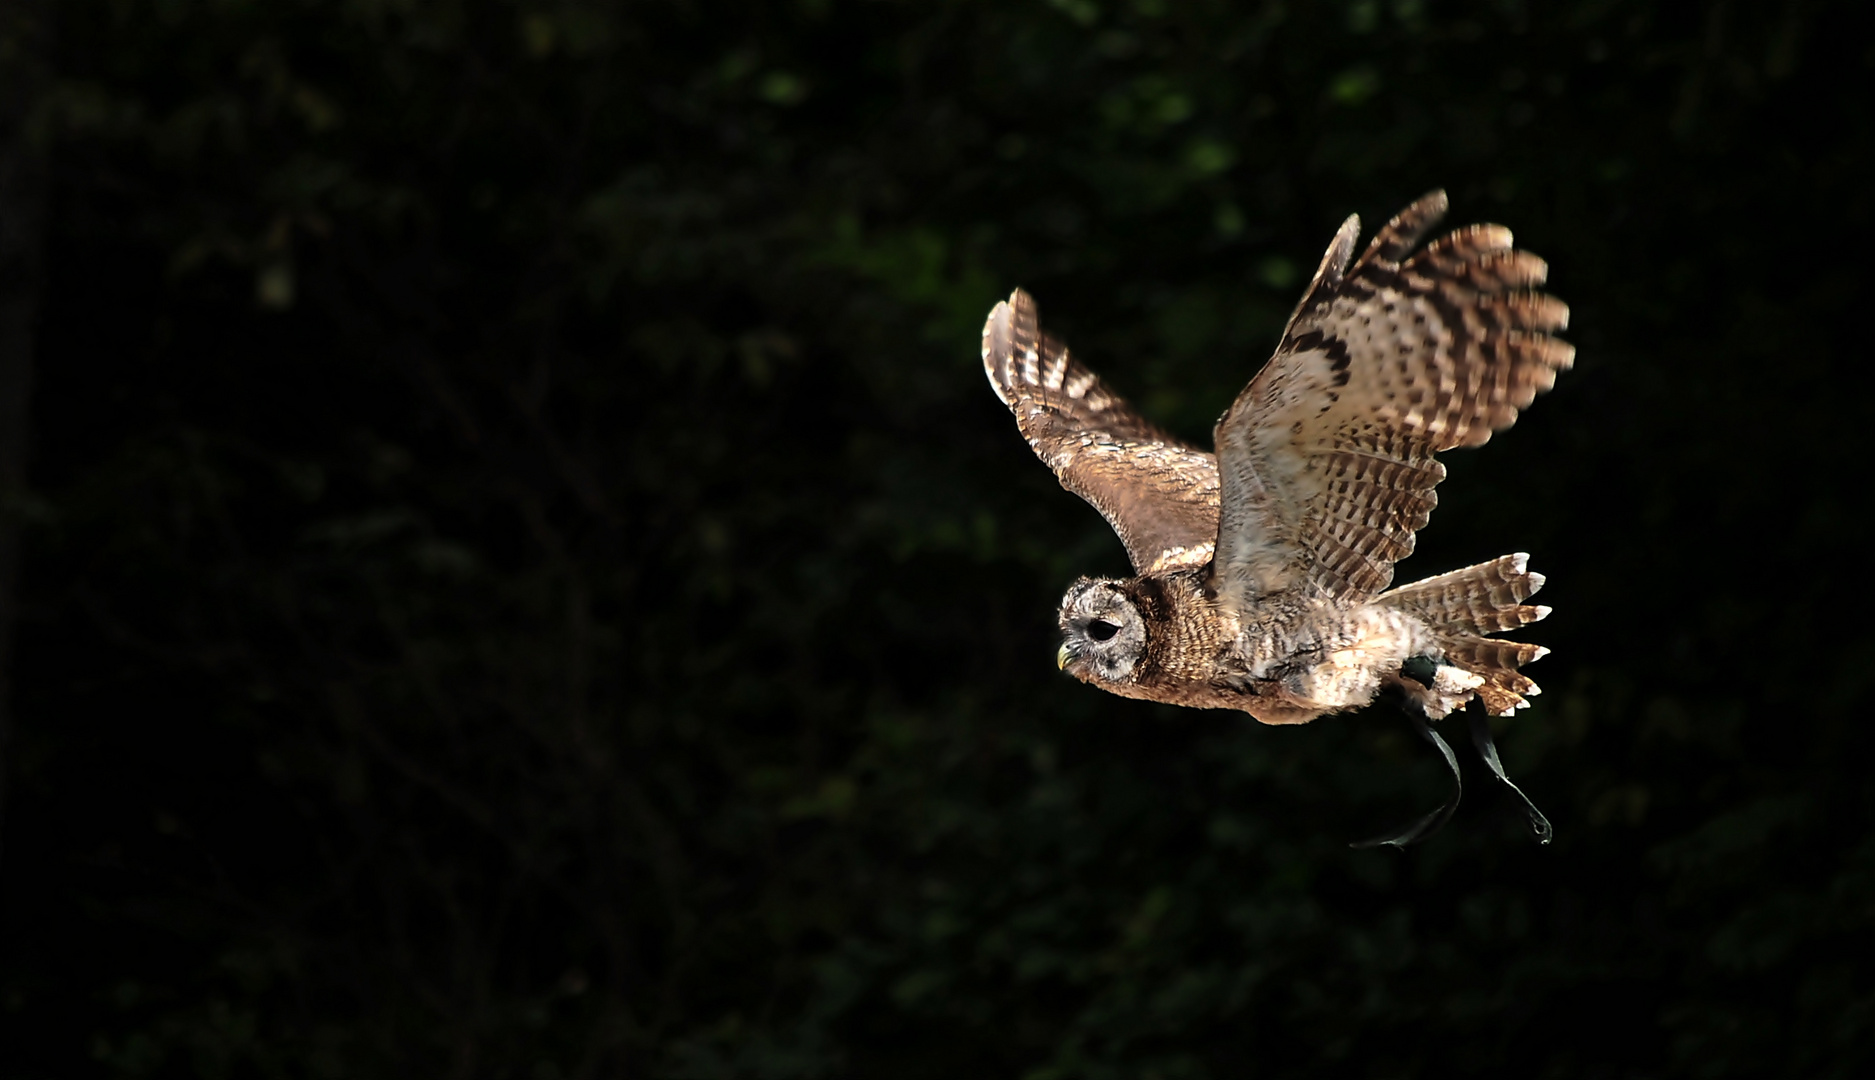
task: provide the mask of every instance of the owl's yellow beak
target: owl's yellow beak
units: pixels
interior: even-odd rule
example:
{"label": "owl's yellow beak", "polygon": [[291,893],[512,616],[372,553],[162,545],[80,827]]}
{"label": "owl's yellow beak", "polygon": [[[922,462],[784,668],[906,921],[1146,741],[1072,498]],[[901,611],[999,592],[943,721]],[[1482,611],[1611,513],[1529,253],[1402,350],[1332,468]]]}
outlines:
{"label": "owl's yellow beak", "polygon": [[1068,645],[1064,642],[1060,647],[1057,655],[1058,669],[1064,669],[1070,657]]}

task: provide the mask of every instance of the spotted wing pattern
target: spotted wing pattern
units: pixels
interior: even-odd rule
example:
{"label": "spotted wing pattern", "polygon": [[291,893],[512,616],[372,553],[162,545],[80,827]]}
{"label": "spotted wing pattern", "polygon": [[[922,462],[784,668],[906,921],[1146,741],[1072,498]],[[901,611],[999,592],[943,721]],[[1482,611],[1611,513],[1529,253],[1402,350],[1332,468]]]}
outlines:
{"label": "spotted wing pattern", "polygon": [[1036,305],[1029,295],[1019,289],[992,310],[984,328],[982,352],[986,373],[997,395],[1013,411],[1021,433],[1064,486],[1096,507],[1119,535],[1137,572],[1146,574],[1203,565],[1211,559],[1218,528],[1219,483],[1215,457],[1178,440],[1146,421],[1128,402],[1105,387],[1093,372],[1071,357],[1065,345],[1040,331]]}
{"label": "spotted wing pattern", "polygon": [[1384,589],[1436,503],[1434,488],[1445,474],[1433,454],[1457,446],[1477,446],[1506,426],[1573,361],[1574,348],[1548,334],[1567,327],[1567,306],[1537,291],[1548,271],[1543,259],[1512,248],[1512,234],[1501,226],[1481,225],[1457,230],[1415,252],[1414,245],[1447,209],[1446,195],[1435,191],[1414,203],[1385,226],[1350,268],[1360,222],[1352,216],[1339,230],[1272,357],[1220,420],[1216,430],[1224,512],[1217,546],[1222,601],[1238,610],[1259,595],[1309,584],[1332,596],[1361,602]]}

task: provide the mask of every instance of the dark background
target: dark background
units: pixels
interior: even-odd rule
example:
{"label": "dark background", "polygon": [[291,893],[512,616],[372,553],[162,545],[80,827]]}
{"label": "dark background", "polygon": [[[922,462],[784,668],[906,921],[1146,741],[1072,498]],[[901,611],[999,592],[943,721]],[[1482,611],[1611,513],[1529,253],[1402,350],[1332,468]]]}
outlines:
{"label": "dark background", "polygon": [[[595,4],[566,0],[19,0],[0,22],[3,310],[0,407],[30,402],[30,457],[21,484],[18,415],[0,432],[11,688],[0,877],[0,1069],[7,1077],[724,1077],[1855,1076],[1875,1067],[1875,853],[1865,580],[1872,49],[1845,3],[1241,3],[1117,0]],[[1454,223],[1501,221],[1552,264],[1551,289],[1572,305],[1577,368],[1483,452],[1451,454],[1440,508],[1401,581],[1521,549],[1550,577],[1541,699],[1497,730],[1507,765],[1557,825],[1545,850],[1479,770],[1452,826],[1407,853],[1347,848],[1443,797],[1437,759],[1384,707],[1295,729],[1106,697],[1055,672],[1053,608],[1074,575],[1125,569],[1110,530],[1034,461],[981,375],[976,334],[991,303],[1022,284],[1053,327],[1153,417],[1196,440],[1261,362],[1338,221],[1358,210],[1370,227],[1435,185],[1450,190]]]}

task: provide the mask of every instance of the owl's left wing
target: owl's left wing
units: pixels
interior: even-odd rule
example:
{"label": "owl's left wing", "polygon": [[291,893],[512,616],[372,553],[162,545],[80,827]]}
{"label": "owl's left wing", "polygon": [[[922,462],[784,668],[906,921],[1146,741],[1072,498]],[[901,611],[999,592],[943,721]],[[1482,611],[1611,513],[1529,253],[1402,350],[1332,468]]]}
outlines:
{"label": "owl's left wing", "polygon": [[1218,532],[1219,481],[1215,456],[1175,439],[1144,419],[1126,400],[1106,388],[1092,371],[1071,357],[1065,345],[1040,331],[1036,304],[1026,292],[1017,289],[1006,302],[997,303],[983,328],[982,353],[986,373],[997,396],[1013,411],[1021,433],[1066,489],[1081,496],[1100,511],[1121,539],[1138,574],[1205,565],[1210,560]]}
{"label": "owl's left wing", "polygon": [[1384,589],[1436,503],[1434,488],[1445,474],[1434,452],[1485,443],[1573,362],[1574,348],[1548,334],[1567,327],[1568,307],[1534,289],[1546,281],[1546,263],[1513,247],[1510,231],[1494,224],[1459,229],[1414,252],[1419,237],[1445,213],[1446,196],[1437,190],[1414,203],[1385,226],[1350,268],[1360,222],[1351,216],[1338,232],[1272,357],[1219,421],[1216,431],[1224,510],[1217,550],[1218,589],[1225,605],[1238,608],[1256,596],[1311,582],[1329,595],[1365,600]]}

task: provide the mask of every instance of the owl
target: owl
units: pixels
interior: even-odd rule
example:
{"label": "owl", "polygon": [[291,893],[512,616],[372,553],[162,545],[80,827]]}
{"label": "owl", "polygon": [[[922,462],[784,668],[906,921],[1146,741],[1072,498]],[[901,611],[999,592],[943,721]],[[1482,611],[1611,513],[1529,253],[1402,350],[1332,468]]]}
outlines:
{"label": "owl", "polygon": [[[1059,666],[1074,677],[1118,695],[1186,706],[1241,710],[1265,724],[1298,724],[1364,706],[1386,691],[1427,720],[1439,720],[1475,699],[1493,716],[1523,708],[1539,687],[1519,670],[1548,650],[1490,636],[1544,619],[1550,608],[1525,603],[1545,582],[1517,553],[1391,589],[1394,563],[1410,553],[1436,502],[1440,451],[1484,444],[1573,363],[1574,349],[1551,334],[1567,327],[1568,307],[1541,292],[1548,266],[1537,256],[1513,249],[1510,231],[1497,225],[1473,225],[1417,247],[1448,206],[1438,190],[1413,203],[1380,230],[1357,259],[1358,216],[1341,225],[1267,362],[1219,419],[1209,453],[1159,430],[1039,327],[1036,303],[1020,289],[991,311],[983,332],[982,357],[990,383],[1032,448],[1067,488],[1095,506],[1117,532],[1136,572],[1130,579],[1080,578],[1061,600]],[[1472,729],[1493,772],[1504,778],[1481,720]],[[1439,746],[1457,774],[1450,749],[1420,721],[1421,732]]]}

